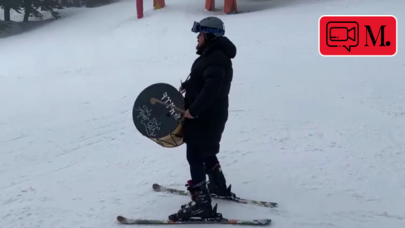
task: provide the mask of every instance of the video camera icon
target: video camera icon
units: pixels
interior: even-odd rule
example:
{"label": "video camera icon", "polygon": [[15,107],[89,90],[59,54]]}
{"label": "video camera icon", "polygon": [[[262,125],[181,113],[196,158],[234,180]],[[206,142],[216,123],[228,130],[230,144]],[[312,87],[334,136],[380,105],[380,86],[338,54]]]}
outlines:
{"label": "video camera icon", "polygon": [[329,47],[343,47],[347,49],[350,53],[352,47],[354,47],[358,46],[359,42],[359,25],[357,22],[353,21],[331,21],[326,24],[326,42]]}

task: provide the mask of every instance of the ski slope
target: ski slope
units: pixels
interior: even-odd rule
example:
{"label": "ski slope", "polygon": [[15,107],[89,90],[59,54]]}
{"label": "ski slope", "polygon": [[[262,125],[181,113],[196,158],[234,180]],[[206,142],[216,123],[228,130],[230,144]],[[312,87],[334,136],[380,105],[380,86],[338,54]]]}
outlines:
{"label": "ski slope", "polygon": [[[400,0],[383,1],[371,0],[311,0],[295,1],[289,0],[258,1],[239,0],[239,8],[258,11],[244,14],[226,16],[216,12],[225,22],[227,36],[237,45],[238,53],[234,61],[234,79],[230,100],[230,116],[219,155],[226,177],[237,195],[246,198],[279,202],[279,207],[271,209],[218,201],[218,209],[225,217],[242,219],[271,218],[273,228],[405,228],[405,67],[404,44],[405,2]],[[154,182],[182,189],[189,175],[184,146],[173,149],[162,148],[139,134],[132,123],[131,115],[133,102],[141,90],[155,82],[166,82],[178,86],[180,79],[185,79],[195,58],[196,35],[190,32],[192,22],[211,14],[203,11],[204,1],[167,0],[167,8],[153,12],[150,1],[145,2],[145,18],[137,20],[134,0],[125,0],[111,5],[92,9],[82,9],[71,15],[34,31],[0,41],[0,228],[110,228],[121,227],[114,221],[117,215],[142,218],[164,219],[189,200],[185,197],[152,192],[151,187]],[[396,56],[388,58],[324,58],[318,54],[318,18],[330,14],[394,14],[398,20],[399,49]]]}

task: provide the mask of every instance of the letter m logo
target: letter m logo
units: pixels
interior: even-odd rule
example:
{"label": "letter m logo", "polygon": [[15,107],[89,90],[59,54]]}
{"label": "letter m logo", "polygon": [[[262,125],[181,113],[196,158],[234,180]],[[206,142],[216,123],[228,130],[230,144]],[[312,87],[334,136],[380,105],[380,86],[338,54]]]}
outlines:
{"label": "letter m logo", "polygon": [[[370,37],[373,46],[377,45],[376,44],[379,37],[381,42],[379,46],[386,46],[385,41],[384,43],[385,35],[385,29],[386,25],[381,25],[379,30],[377,36],[374,36],[374,35],[371,29],[370,25],[365,25],[366,31],[366,42],[365,46],[369,46],[368,41],[368,37]],[[388,45],[389,47],[389,44]]]}

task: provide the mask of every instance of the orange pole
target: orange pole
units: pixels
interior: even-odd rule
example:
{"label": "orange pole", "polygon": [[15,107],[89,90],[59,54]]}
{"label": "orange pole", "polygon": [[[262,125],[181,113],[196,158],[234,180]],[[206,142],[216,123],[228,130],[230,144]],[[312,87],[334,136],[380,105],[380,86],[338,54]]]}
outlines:
{"label": "orange pole", "polygon": [[205,9],[208,11],[214,11],[215,9],[215,0],[206,0],[205,5]]}
{"label": "orange pole", "polygon": [[165,0],[153,0],[153,5],[154,9],[160,9],[165,7]]}
{"label": "orange pole", "polygon": [[166,7],[165,6],[165,0],[160,0],[161,9],[162,8]]}
{"label": "orange pole", "polygon": [[233,13],[237,13],[237,4],[236,0],[224,0],[224,13],[229,14]]}
{"label": "orange pole", "polygon": [[136,4],[137,16],[138,19],[143,18],[143,0],[136,0]]}

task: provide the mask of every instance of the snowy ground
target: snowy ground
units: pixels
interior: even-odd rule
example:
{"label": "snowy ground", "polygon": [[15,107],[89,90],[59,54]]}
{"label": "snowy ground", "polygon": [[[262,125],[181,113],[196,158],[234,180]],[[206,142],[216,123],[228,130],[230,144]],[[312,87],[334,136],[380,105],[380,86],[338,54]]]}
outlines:
{"label": "snowy ground", "polygon": [[[231,97],[230,118],[223,141],[220,157],[226,176],[237,194],[246,198],[276,201],[280,206],[274,209],[220,202],[219,209],[227,218],[272,218],[274,228],[405,228],[405,76],[404,44],[405,2],[398,0],[384,1],[368,0],[281,1],[262,2],[239,0],[241,6],[262,4],[266,10],[238,15],[220,16],[226,23],[227,34],[239,48],[234,64],[235,74]],[[189,175],[184,148],[164,149],[141,136],[132,124],[131,113],[133,103],[140,90],[155,82],[169,82],[177,87],[180,79],[185,79],[195,55],[196,35],[190,32],[193,20],[199,20],[209,13],[203,11],[204,1],[167,0],[167,9],[156,11],[151,10],[151,3],[145,3],[145,18],[138,21],[133,0],[128,0],[104,7],[82,10],[76,14],[26,34],[0,40],[0,228],[108,228],[119,227],[114,220],[118,214],[143,218],[164,218],[189,200],[184,197],[151,192],[151,185],[155,182],[182,188]],[[318,18],[325,14],[388,14],[397,16],[399,27],[399,47],[397,55],[391,58],[325,58],[318,54]]]}

